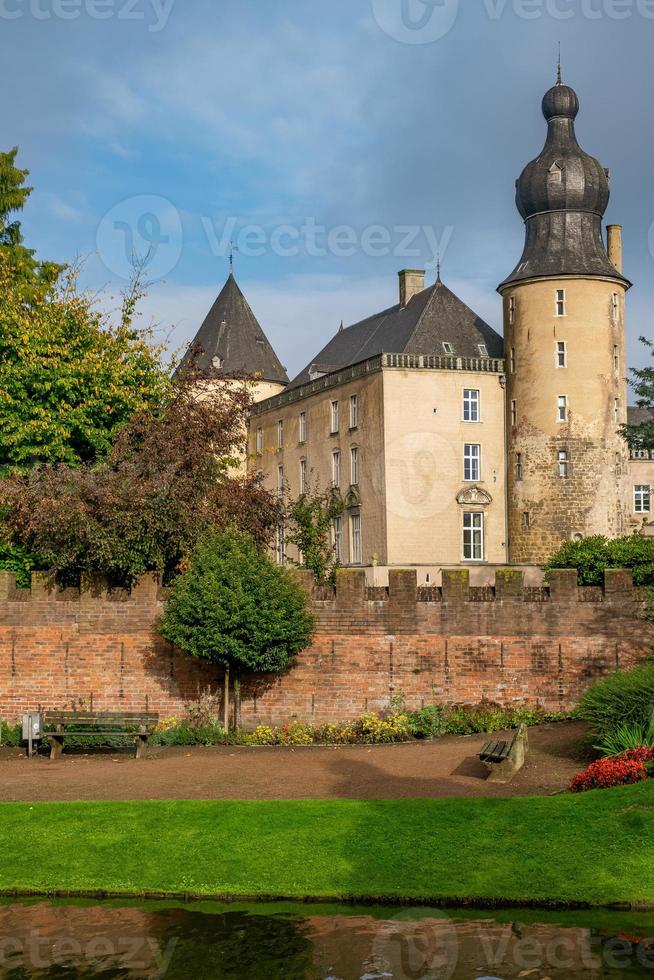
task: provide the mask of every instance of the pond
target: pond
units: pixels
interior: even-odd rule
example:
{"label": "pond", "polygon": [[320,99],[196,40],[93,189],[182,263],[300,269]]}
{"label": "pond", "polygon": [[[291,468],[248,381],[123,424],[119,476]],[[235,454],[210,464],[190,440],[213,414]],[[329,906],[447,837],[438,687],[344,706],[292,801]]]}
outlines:
{"label": "pond", "polygon": [[612,978],[654,977],[654,914],[516,912],[492,913],[412,909],[341,907],[313,905],[239,905],[109,902],[45,902],[0,903],[0,978],[129,978],[281,980],[482,980]]}

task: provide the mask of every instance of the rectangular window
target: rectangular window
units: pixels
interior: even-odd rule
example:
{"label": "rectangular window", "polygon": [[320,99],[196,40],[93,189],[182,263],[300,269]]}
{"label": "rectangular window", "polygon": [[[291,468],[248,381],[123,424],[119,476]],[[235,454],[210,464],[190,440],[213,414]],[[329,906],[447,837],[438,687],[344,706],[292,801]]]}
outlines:
{"label": "rectangular window", "polygon": [[480,421],[480,391],[476,389],[464,389],[463,396],[463,420],[467,422],[476,422]]}
{"label": "rectangular window", "polygon": [[560,422],[566,422],[568,417],[568,409],[567,396],[563,395],[558,396],[557,415],[557,420]]}
{"label": "rectangular window", "polygon": [[488,349],[486,344],[479,344],[478,347],[479,352],[482,357],[488,357]]}
{"label": "rectangular window", "polygon": [[620,420],[620,402],[617,397],[614,401],[614,420],[615,424],[619,424]]}
{"label": "rectangular window", "polygon": [[334,518],[332,527],[334,550],[335,557],[339,565],[342,561],[342,546],[343,540],[342,523],[342,519],[340,516]]}
{"label": "rectangular window", "polygon": [[263,452],[264,444],[264,435],[263,428],[259,427],[256,431],[256,451],[259,455]]}
{"label": "rectangular window", "polygon": [[300,476],[300,494],[306,494],[308,487],[308,465],[306,459],[301,459],[299,464]]}
{"label": "rectangular window", "polygon": [[332,453],[332,483],[335,488],[340,488],[341,482],[341,454],[339,450]]}
{"label": "rectangular window", "polygon": [[478,444],[465,444],[464,449],[464,480],[468,482],[480,481],[481,477],[481,446]]}
{"label": "rectangular window", "polygon": [[454,349],[452,344],[449,342],[443,342],[442,346],[445,353],[445,354],[450,355],[454,353]]}
{"label": "rectangular window", "polygon": [[566,316],[566,293],[565,289],[556,289],[556,316],[561,317]]}
{"label": "rectangular window", "polygon": [[280,464],[277,468],[277,488],[278,496],[282,498],[284,491],[284,466]]}
{"label": "rectangular window", "polygon": [[618,293],[614,292],[612,295],[612,309],[613,319],[616,320],[618,319],[619,311],[619,298]]}
{"label": "rectangular window", "polygon": [[509,297],[509,324],[512,325],[515,323],[516,313],[516,300],[514,296]]}
{"label": "rectangular window", "polygon": [[619,349],[618,345],[614,345],[613,351],[613,355],[614,369],[617,373],[620,369],[620,362]]}
{"label": "rectangular window", "polygon": [[522,453],[516,453],[516,459],[515,468],[516,480],[521,481],[523,478],[524,471],[523,464],[523,457]]}
{"label": "rectangular window", "polygon": [[569,474],[569,459],[568,452],[564,450],[558,451],[558,472],[560,478],[567,478]]}
{"label": "rectangular window", "polygon": [[634,509],[636,513],[643,514],[649,514],[651,511],[651,485],[638,485],[634,487]]}
{"label": "rectangular window", "polygon": [[556,347],[556,364],[557,368],[567,368],[567,344],[563,341],[558,341]]}
{"label": "rectangular window", "polygon": [[530,529],[530,512],[523,512],[522,525],[524,529]]}
{"label": "rectangular window", "polygon": [[351,518],[351,532],[352,564],[362,564],[362,559],[361,523],[361,518],[360,514],[353,514]]}
{"label": "rectangular window", "polygon": [[515,348],[511,348],[510,353],[510,371],[513,375],[516,370],[516,355]]}
{"label": "rectangular window", "polygon": [[278,564],[283,565],[286,559],[286,551],[285,528],[284,523],[277,524],[276,533],[276,560]]}
{"label": "rectangular window", "polygon": [[305,443],[307,439],[307,425],[306,412],[300,412],[299,415],[299,443]]}
{"label": "rectangular window", "polygon": [[483,561],[484,557],[484,517],[483,513],[463,513],[463,550],[464,560],[473,561]]}
{"label": "rectangular window", "polygon": [[359,451],[357,447],[351,447],[351,485],[356,486],[359,482]]}
{"label": "rectangular window", "polygon": [[331,434],[335,434],[339,432],[339,401],[332,401],[331,404],[331,429],[330,427]]}
{"label": "rectangular window", "polygon": [[514,428],[517,424],[517,402],[514,398],[511,402],[511,423]]}
{"label": "rectangular window", "polygon": [[284,445],[284,424],[283,420],[279,420],[277,424],[277,446],[278,450],[283,449]]}
{"label": "rectangular window", "polygon": [[350,429],[354,429],[358,427],[358,395],[355,394],[350,397]]}

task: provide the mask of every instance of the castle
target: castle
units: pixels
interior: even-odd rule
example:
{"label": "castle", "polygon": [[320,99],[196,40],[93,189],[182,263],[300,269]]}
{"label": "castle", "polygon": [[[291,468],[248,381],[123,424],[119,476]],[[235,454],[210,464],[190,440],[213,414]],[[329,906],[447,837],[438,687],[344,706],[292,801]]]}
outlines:
{"label": "castle", "polygon": [[[442,569],[469,565],[478,584],[493,580],[495,566],[539,567],[563,542],[601,533],[610,537],[650,528],[654,453],[630,453],[618,430],[637,409],[627,408],[625,340],[625,298],[631,284],[622,272],[621,227],[609,225],[605,243],[602,224],[609,200],[610,173],[579,146],[575,133],[579,98],[560,78],[546,94],[542,106],[548,129],[545,147],[518,178],[516,201],[526,229],[524,251],[517,266],[498,288],[503,304],[504,339],[477,315],[440,280],[426,288],[423,270],[400,271],[398,304],[338,332],[291,382],[231,274],[195,339],[207,377],[228,378],[245,373],[255,378],[255,400],[248,435],[248,466],[262,474],[269,488],[296,497],[311,486],[336,488],[344,500],[344,512],[333,521],[333,542],[341,564],[366,568],[370,584],[384,584],[389,568],[417,568],[419,584],[438,584]],[[288,556],[283,526],[277,532],[276,554],[281,563]]]}

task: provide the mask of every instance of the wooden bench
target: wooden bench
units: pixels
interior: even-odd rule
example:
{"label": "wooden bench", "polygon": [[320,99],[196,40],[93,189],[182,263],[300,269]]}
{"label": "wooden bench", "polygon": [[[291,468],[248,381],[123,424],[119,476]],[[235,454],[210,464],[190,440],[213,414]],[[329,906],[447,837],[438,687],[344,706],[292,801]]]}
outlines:
{"label": "wooden bench", "polygon": [[47,711],[45,715],[44,727],[55,729],[43,731],[50,744],[50,759],[54,760],[62,755],[65,738],[90,739],[100,737],[123,738],[135,740],[135,758],[140,758],[159,719],[158,714],[143,712],[94,712]]}
{"label": "wooden bench", "polygon": [[489,771],[489,781],[504,783],[508,783],[522,767],[524,764],[528,748],[527,727],[521,723],[512,740],[491,740],[484,745],[479,755],[480,759]]}

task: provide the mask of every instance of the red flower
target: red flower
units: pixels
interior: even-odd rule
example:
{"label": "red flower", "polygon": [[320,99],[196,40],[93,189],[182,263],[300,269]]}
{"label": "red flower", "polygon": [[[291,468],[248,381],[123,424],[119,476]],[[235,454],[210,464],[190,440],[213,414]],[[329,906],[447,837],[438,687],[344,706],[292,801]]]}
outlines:
{"label": "red flower", "polygon": [[652,760],[652,750],[644,749],[639,749],[626,753],[622,756],[606,758],[593,763],[583,772],[575,776],[571,783],[570,788],[571,792],[582,792],[594,789],[608,788],[619,785],[631,784],[646,781],[649,777],[645,762]]}

